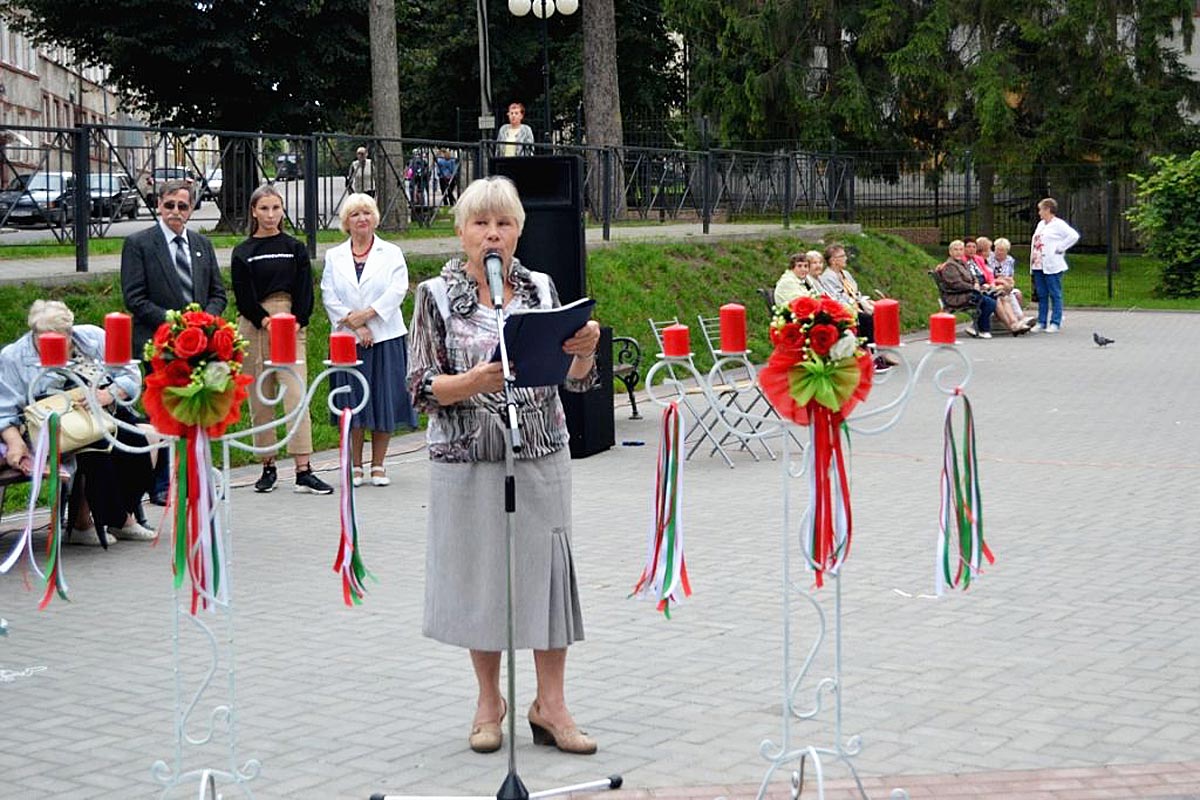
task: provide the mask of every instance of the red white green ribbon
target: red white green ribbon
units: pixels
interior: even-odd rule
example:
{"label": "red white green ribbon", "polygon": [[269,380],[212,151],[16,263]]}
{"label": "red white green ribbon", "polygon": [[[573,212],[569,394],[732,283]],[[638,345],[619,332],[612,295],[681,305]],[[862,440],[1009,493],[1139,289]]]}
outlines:
{"label": "red white green ribbon", "polygon": [[657,468],[654,525],[649,536],[645,566],[631,594],[640,598],[650,597],[656,600],[656,609],[670,619],[670,604],[692,594],[686,567],[680,510],[682,505],[682,445],[685,438],[685,427],[677,404],[673,402],[664,409]]}
{"label": "red white green ribbon", "polygon": [[[984,559],[990,564],[996,562],[984,539],[982,502],[977,455],[974,419],[970,401],[959,389],[947,402],[944,426],[944,456],[941,477],[941,507],[935,580],[936,594],[941,597],[947,587],[968,589],[973,577],[981,573]],[[953,414],[955,405],[961,398],[963,409],[963,421],[960,446],[955,444]]]}
{"label": "red white green ribbon", "polygon": [[190,579],[191,597],[190,609],[193,615],[201,608],[212,610],[213,603],[227,604],[229,600],[224,542],[216,490],[212,482],[211,450],[208,435],[201,426],[189,428],[187,435],[175,442],[170,513],[174,513],[173,568],[175,589],[181,589],[185,575]]}
{"label": "red white green ribbon", "polygon": [[843,447],[842,414],[831,410],[817,402],[810,402],[807,407],[810,420],[810,445],[805,454],[805,470],[809,478],[809,503],[801,522],[801,545],[808,567],[815,572],[815,587],[823,587],[825,574],[837,576],[849,553],[852,537],[852,517],[849,479]]}
{"label": "red white green ribbon", "polygon": [[365,594],[364,582],[366,578],[376,579],[363,565],[358,539],[359,533],[353,481],[351,451],[351,427],[352,413],[349,408],[342,408],[339,424],[340,437],[339,444],[339,469],[342,485],[340,500],[340,511],[341,531],[337,553],[332,571],[341,574],[344,603],[348,606],[353,606],[361,603]]}
{"label": "red white green ribbon", "polygon": [[[23,552],[27,552],[34,570],[44,582],[45,590],[38,607],[44,611],[56,592],[63,600],[69,600],[68,588],[62,566],[61,554],[62,534],[59,510],[61,506],[61,454],[59,450],[60,415],[52,412],[41,430],[34,449],[29,502],[26,517],[26,524],[21,536],[9,554],[0,565],[0,574],[6,573],[16,564]],[[38,567],[32,548],[32,536],[35,512],[43,475],[47,475],[47,487],[49,515],[47,546],[47,563],[45,573]]]}

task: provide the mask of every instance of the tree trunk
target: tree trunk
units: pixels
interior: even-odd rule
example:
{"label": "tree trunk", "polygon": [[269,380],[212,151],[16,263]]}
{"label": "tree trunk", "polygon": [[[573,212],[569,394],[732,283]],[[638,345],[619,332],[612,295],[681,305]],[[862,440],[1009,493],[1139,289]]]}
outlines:
{"label": "tree trunk", "polygon": [[[604,190],[608,188],[611,213],[614,219],[624,213],[624,172],[619,150],[623,144],[623,128],[619,97],[614,0],[587,0],[581,4],[583,40],[583,100],[588,149],[589,171],[592,177],[588,194],[593,218],[602,219]],[[615,148],[609,186],[604,186],[603,160],[595,148]]]}
{"label": "tree trunk", "polygon": [[401,140],[400,92],[399,87],[395,0],[369,0],[369,22],[371,61],[372,119],[377,148],[372,157],[377,202],[381,212],[380,229],[404,231],[408,223],[408,204],[400,177],[405,162]]}
{"label": "tree trunk", "polygon": [[[237,138],[232,140],[223,140],[221,155],[222,183],[215,201],[221,213],[215,232],[240,234],[247,231],[249,219],[249,199],[254,190],[260,185],[262,177],[254,138]],[[206,175],[201,175],[199,191],[203,191]]]}
{"label": "tree trunk", "polygon": [[995,168],[994,164],[976,164],[976,173],[979,189],[979,218],[978,229],[981,234],[993,239],[995,235],[994,224],[994,188]]}

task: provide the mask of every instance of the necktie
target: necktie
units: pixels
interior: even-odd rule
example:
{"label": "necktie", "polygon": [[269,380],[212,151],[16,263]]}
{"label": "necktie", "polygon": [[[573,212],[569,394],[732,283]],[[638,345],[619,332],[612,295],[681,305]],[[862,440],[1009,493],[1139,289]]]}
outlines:
{"label": "necktie", "polygon": [[192,302],[194,294],[194,287],[190,262],[186,250],[186,243],[182,235],[176,235],[173,241],[175,246],[174,255],[175,264],[180,280],[185,302]]}

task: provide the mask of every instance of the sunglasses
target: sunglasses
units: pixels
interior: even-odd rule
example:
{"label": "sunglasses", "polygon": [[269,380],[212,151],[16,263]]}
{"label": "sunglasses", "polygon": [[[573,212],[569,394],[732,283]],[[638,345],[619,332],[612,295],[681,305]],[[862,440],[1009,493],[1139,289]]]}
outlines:
{"label": "sunglasses", "polygon": [[162,202],[162,207],[167,210],[172,211],[178,210],[179,211],[186,211],[190,209],[190,204],[186,202],[168,201]]}

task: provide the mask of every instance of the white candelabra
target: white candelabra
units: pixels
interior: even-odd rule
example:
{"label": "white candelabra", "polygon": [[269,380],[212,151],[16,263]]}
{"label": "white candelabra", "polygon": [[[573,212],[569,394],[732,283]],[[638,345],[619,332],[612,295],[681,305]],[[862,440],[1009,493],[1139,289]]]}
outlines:
{"label": "white candelabra", "polygon": [[[199,798],[218,799],[217,785],[232,784],[246,797],[254,797],[250,785],[260,772],[262,763],[252,757],[242,760],[238,753],[235,690],[234,608],[231,575],[233,567],[230,478],[231,453],[234,449],[257,455],[277,454],[292,440],[321,382],[339,371],[352,375],[361,384],[362,400],[350,410],[357,414],[369,400],[369,385],[354,363],[326,362],[326,368],[309,383],[304,400],[280,418],[260,426],[229,433],[211,440],[220,445],[221,468],[212,467],[211,479],[218,502],[209,509],[209,518],[201,523],[216,533],[225,559],[220,592],[199,590],[209,612],[190,613],[189,587],[173,588],[173,618],[172,637],[174,682],[173,753],[169,760],[156,760],[151,767],[152,776],[162,787],[162,798],[181,785],[199,786]],[[119,430],[142,437],[147,430],[122,418],[100,403],[99,394],[121,370],[137,367],[137,361],[81,371],[78,364],[44,367],[30,386],[30,403],[37,387],[53,384],[83,389],[91,414]],[[266,362],[254,388],[258,400],[273,409],[283,402],[288,384],[277,379],[278,392],[268,397],[264,390],[268,379],[289,376],[293,385],[300,385],[297,365]],[[190,684],[184,674],[181,641],[185,631],[195,631],[208,660],[201,677]],[[115,432],[105,430],[106,443],[123,452],[146,454],[164,448],[170,455],[170,468],[175,475],[176,449],[171,446],[177,438],[150,434],[158,440],[139,447],[120,440]],[[195,767],[187,764],[194,751],[212,745],[224,751],[221,767]],[[253,435],[286,425],[286,434],[273,445],[258,447],[253,445]],[[332,387],[326,402],[332,414],[341,413],[335,401],[339,396],[351,396],[351,386]],[[140,397],[140,390],[131,397],[114,398],[115,404],[130,409]],[[226,680],[222,690],[217,677],[223,667]],[[215,615],[216,622],[210,626],[207,613]]]}
{"label": "white candelabra", "polygon": [[[789,448],[793,438],[787,423],[768,409],[762,414],[750,413],[763,398],[757,385],[756,371],[744,352],[715,352],[716,362],[706,376],[693,367],[690,355],[668,356],[661,354],[644,381],[651,399],[663,407],[673,402],[709,416],[710,427],[744,443],[779,438],[782,443],[782,618],[783,648],[782,671],[782,733],[779,741],[764,739],[758,752],[769,763],[757,796],[763,798],[776,771],[799,761],[791,776],[792,798],[798,798],[804,785],[806,763],[812,762],[818,799],[825,797],[825,760],[839,761],[847,767],[863,799],[868,797],[853,760],[862,750],[861,734],[846,736],[843,730],[843,663],[841,570],[825,573],[833,596],[833,658],[831,674],[818,678],[813,675],[815,662],[826,641],[828,626],[825,611],[804,577],[792,578],[791,554],[799,539],[790,508],[791,481],[806,474],[807,460],[799,467],[793,464]],[[875,377],[872,395],[845,420],[846,428],[861,435],[880,435],[898,424],[924,372],[940,359],[948,362],[936,368],[932,381],[939,392],[952,396],[962,391],[972,375],[971,363],[957,346],[938,344],[926,352],[914,367],[897,348],[879,348],[879,353],[897,365]],[[795,606],[807,604],[816,613],[817,629],[803,663],[795,670],[792,663],[792,618]],[[825,744],[794,744],[794,725],[819,721],[832,713],[833,742]],[[732,388],[718,378],[723,369],[745,369],[751,380]],[[900,388],[881,404],[867,406],[890,386]],[[705,398],[701,412],[687,401],[698,392]],[[902,789],[891,790],[892,800],[905,800],[909,795]],[[807,574],[817,567],[802,548]],[[731,402],[730,392],[743,394],[745,402]],[[824,697],[832,694],[832,708],[827,710]],[[802,701],[806,691],[811,692],[809,704]]]}

